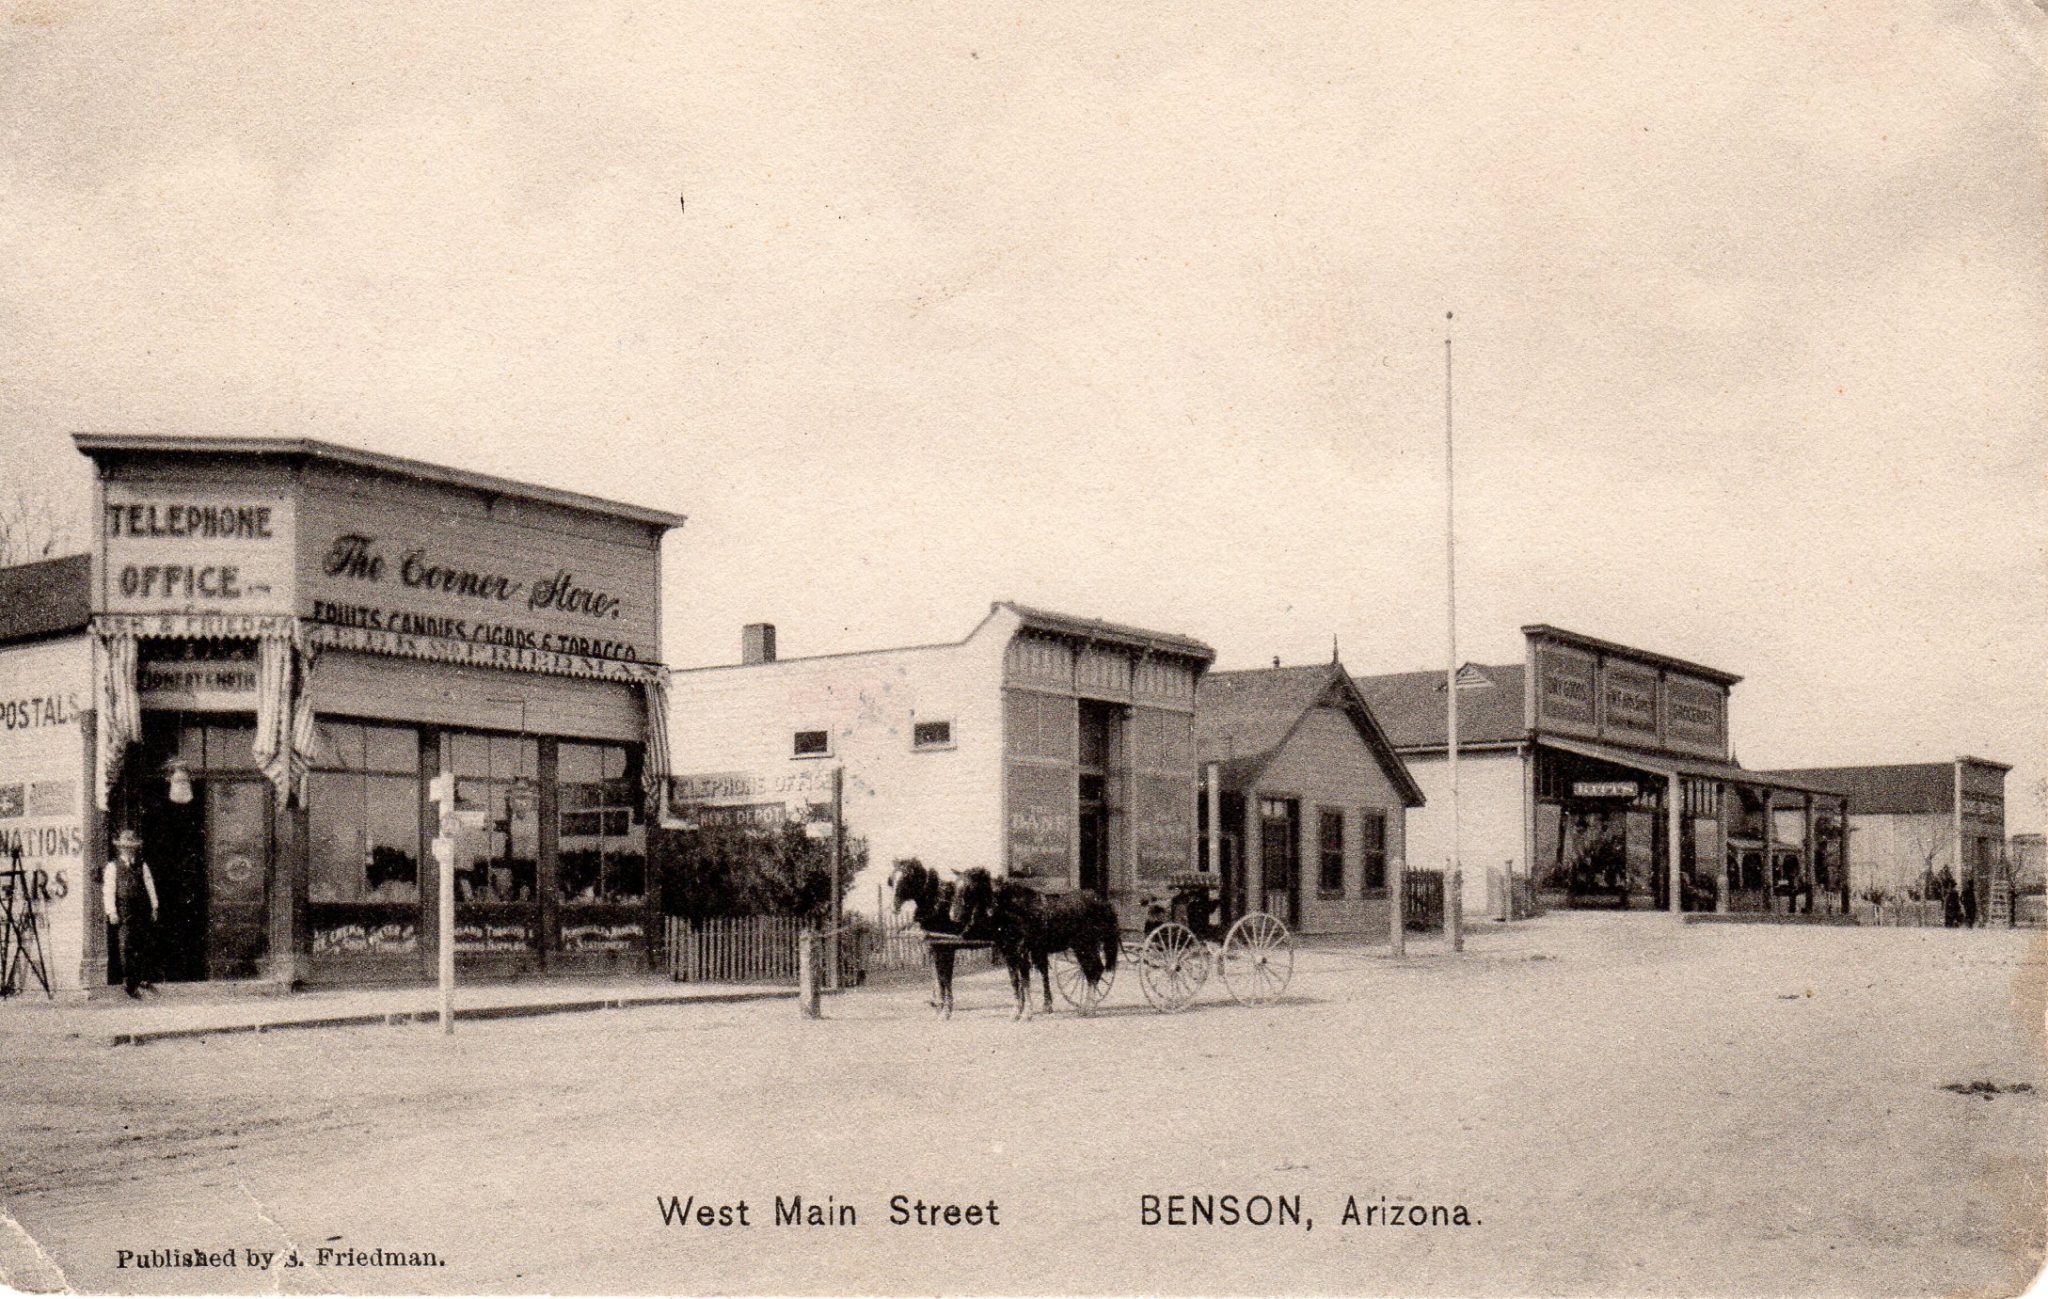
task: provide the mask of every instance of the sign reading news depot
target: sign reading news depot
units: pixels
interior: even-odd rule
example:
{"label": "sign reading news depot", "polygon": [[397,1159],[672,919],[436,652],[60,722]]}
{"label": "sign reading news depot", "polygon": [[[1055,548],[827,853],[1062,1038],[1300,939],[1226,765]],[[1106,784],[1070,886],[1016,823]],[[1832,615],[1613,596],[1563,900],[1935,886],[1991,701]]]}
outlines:
{"label": "sign reading news depot", "polygon": [[292,611],[294,516],[291,499],[282,491],[184,484],[110,482],[106,484],[102,523],[105,562],[103,608],[109,613],[286,616]]}

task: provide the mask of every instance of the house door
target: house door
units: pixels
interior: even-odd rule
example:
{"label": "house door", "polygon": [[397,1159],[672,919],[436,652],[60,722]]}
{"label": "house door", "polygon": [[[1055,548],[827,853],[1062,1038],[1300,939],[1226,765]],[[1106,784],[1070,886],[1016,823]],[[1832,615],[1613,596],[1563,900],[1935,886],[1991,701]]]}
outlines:
{"label": "house door", "polygon": [[1291,928],[1299,927],[1300,830],[1299,802],[1291,799],[1260,799],[1262,909],[1280,919]]}

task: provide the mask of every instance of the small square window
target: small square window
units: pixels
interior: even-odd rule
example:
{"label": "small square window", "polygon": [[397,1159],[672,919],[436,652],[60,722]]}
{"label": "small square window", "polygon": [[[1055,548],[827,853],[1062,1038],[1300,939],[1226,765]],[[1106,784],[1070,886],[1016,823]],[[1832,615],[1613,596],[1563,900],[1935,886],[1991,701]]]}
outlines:
{"label": "small square window", "polygon": [[829,732],[825,730],[807,730],[794,732],[792,753],[793,757],[809,757],[828,756],[830,752],[830,741]]}
{"label": "small square window", "polygon": [[918,750],[945,749],[953,747],[954,742],[951,721],[917,721],[913,727],[913,748]]}

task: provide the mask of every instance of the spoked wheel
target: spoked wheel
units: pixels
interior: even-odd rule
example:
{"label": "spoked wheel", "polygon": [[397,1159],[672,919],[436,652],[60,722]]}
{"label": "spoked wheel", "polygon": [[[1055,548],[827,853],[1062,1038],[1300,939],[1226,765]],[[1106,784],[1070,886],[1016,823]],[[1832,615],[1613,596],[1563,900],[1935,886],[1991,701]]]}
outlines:
{"label": "spoked wheel", "polygon": [[1058,952],[1051,957],[1051,969],[1055,986],[1063,999],[1071,1006],[1084,1014],[1092,1012],[1108,994],[1114,982],[1115,973],[1114,969],[1105,969],[1096,983],[1091,987],[1070,952]]}
{"label": "spoked wheel", "polygon": [[1148,936],[1137,957],[1141,986],[1146,999],[1155,1009],[1169,1013],[1183,1010],[1194,1001],[1209,973],[1210,955],[1208,949],[1186,925],[1170,922],[1161,925]]}
{"label": "spoked wheel", "polygon": [[1268,913],[1253,912],[1238,920],[1229,930],[1222,950],[1221,975],[1233,998],[1243,1005],[1264,1005],[1273,1002],[1284,992],[1291,978],[1294,953],[1292,936],[1286,925]]}

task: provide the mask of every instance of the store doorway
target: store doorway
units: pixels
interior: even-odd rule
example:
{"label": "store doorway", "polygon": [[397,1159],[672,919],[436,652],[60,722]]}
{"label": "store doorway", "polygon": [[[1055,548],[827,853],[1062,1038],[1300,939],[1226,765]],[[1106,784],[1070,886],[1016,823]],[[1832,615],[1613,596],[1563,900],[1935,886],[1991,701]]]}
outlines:
{"label": "store doorway", "polygon": [[1109,897],[1114,853],[1112,785],[1120,773],[1122,712],[1119,706],[1084,699],[1079,706],[1078,803],[1078,886],[1103,897]]}
{"label": "store doorway", "polygon": [[[143,839],[141,858],[148,866],[157,891],[158,911],[152,938],[157,980],[164,982],[201,981],[207,977],[205,954],[207,893],[204,853],[204,803],[197,797],[184,804],[173,803],[162,789],[153,790],[140,810],[136,829]],[[120,968],[118,943],[109,940],[109,983],[123,982],[126,972]]]}

